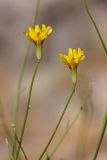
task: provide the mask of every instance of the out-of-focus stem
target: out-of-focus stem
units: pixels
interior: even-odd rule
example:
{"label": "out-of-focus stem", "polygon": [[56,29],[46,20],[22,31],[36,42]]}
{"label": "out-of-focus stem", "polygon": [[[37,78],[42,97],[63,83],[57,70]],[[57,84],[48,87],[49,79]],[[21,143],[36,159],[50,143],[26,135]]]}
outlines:
{"label": "out-of-focus stem", "polygon": [[[29,41],[27,48],[25,52],[24,58],[22,63],[20,72],[19,77],[17,89],[16,98],[15,107],[14,108],[14,112],[13,117],[14,115],[13,119],[13,123],[16,125],[17,118],[19,105],[21,93],[21,88],[23,79],[24,73],[26,67],[29,54],[31,46],[31,42]],[[33,26],[37,23],[38,19],[40,4],[40,0],[37,0],[36,4],[36,8],[34,17]]]}
{"label": "out-of-focus stem", "polygon": [[104,136],[107,126],[107,108],[106,111],[104,118],[103,127],[102,128],[100,137],[98,143],[94,156],[92,160],[96,160],[101,146]]}
{"label": "out-of-focus stem", "polygon": [[8,144],[9,142],[11,146],[13,142],[12,136],[9,129],[7,120],[6,119],[5,112],[4,114],[3,108],[1,102],[0,105],[0,117],[2,125],[4,132],[5,133],[8,140]]}
{"label": "out-of-focus stem", "polygon": [[16,153],[16,157],[15,160],[17,160],[19,156],[19,153],[20,151],[23,138],[25,129],[28,116],[30,103],[31,99],[32,91],[35,77],[40,63],[40,61],[38,61],[33,74],[32,77],[32,78],[29,90],[29,95],[28,96],[26,109],[23,123],[20,137],[19,142],[20,140],[20,145],[19,145]]}
{"label": "out-of-focus stem", "polygon": [[22,146],[22,145],[20,145],[20,143],[19,139],[18,138],[16,132],[15,134],[16,140],[18,144],[18,146],[19,144],[22,152],[24,156],[25,160],[28,160],[27,156]]}
{"label": "out-of-focus stem", "polygon": [[45,154],[53,139],[58,129],[63,118],[65,113],[72,98],[75,92],[76,82],[74,86],[73,84],[73,89],[66,103],[63,111],[56,126],[50,138],[43,151],[38,159],[39,160],[41,160],[44,155]]}
{"label": "out-of-focus stem", "polygon": [[83,108],[84,107],[81,107],[79,112],[77,114],[73,120],[66,129],[64,133],[59,141],[56,145],[53,150],[49,156],[49,159],[51,159],[60,146],[67,135],[70,130],[76,122],[80,116],[81,112]]}
{"label": "out-of-focus stem", "polygon": [[84,3],[86,11],[94,26],[100,40],[104,50],[106,54],[107,57],[107,48],[104,41],[100,31],[91,13],[87,4],[87,0],[84,0]]}
{"label": "out-of-focus stem", "polygon": [[[16,127],[17,123],[16,125],[17,122],[18,114],[20,99],[21,95],[21,91],[22,87],[21,89],[22,86],[23,78],[25,70],[27,63],[27,62],[29,55],[31,47],[31,42],[29,41],[28,45],[25,52],[23,62],[22,61],[19,77],[17,89],[16,98],[14,109],[13,118],[13,125],[14,123]],[[37,23],[38,19],[40,4],[40,0],[37,0],[36,3],[36,7],[34,16],[33,25],[33,26]],[[14,138],[13,147],[13,151],[12,151],[13,153],[11,154],[15,154],[14,152],[16,149],[16,143]]]}

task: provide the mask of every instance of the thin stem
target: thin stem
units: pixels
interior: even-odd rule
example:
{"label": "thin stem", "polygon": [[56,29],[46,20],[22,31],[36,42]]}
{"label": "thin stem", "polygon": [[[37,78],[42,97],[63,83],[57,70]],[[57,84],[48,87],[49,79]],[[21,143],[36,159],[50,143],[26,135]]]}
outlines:
{"label": "thin stem", "polygon": [[8,150],[9,152],[9,160],[14,160],[14,158],[11,151],[12,149],[12,148],[9,142],[8,141],[7,139]]}
{"label": "thin stem", "polygon": [[[24,72],[26,67],[29,54],[31,46],[31,42],[29,42],[25,53],[23,63],[22,61],[21,68],[19,78],[18,83],[16,96],[16,100],[14,109],[13,118],[13,124],[15,124],[16,125],[18,113],[20,100],[21,94],[21,89],[23,80]],[[16,149],[16,142],[14,138],[13,147],[13,152],[12,150],[13,153],[11,154],[16,154],[14,152]]]}
{"label": "thin stem", "polygon": [[13,140],[13,136],[12,136],[8,126],[8,123],[4,112],[1,102],[0,104],[0,116],[2,127],[4,131],[5,135],[6,134],[8,146],[9,152],[8,150],[9,155],[8,153],[8,159],[11,160],[12,160],[13,156],[12,158],[12,152]]}
{"label": "thin stem", "polygon": [[[86,0],[84,0],[85,7],[86,11],[92,22],[95,28],[100,40],[104,50],[107,56],[107,48],[101,34],[95,21],[93,17],[94,16],[92,16],[87,4]],[[94,155],[93,160],[96,160],[99,152],[99,150],[101,146],[104,135],[106,130],[107,124],[107,110],[104,118],[104,121],[102,130],[99,140],[96,150]]]}
{"label": "thin stem", "polygon": [[92,160],[96,160],[101,146],[104,136],[106,130],[107,124],[107,109],[104,117],[104,119],[103,126],[101,132],[101,133],[97,147],[93,158]]}
{"label": "thin stem", "polygon": [[20,99],[21,93],[21,89],[23,78],[24,73],[27,62],[28,57],[30,50],[31,46],[31,42],[29,42],[26,50],[23,62],[21,66],[21,71],[19,77],[18,83],[16,96],[16,100],[14,110],[14,112],[13,117],[14,115],[13,119],[13,123],[16,124],[18,112]]}
{"label": "thin stem", "polygon": [[12,151],[12,147],[9,142],[7,138],[6,141],[6,143],[8,147],[8,160],[13,160],[14,159],[11,151]]}
{"label": "thin stem", "polygon": [[68,123],[68,124],[65,131],[62,136],[61,138],[54,148],[50,155],[48,159],[51,159],[60,146],[67,135],[68,133],[74,125],[80,116],[80,115],[82,111],[85,107],[87,103],[87,101],[89,97],[89,94],[86,98],[84,104],[83,102],[83,106],[82,104],[78,112],[72,122]]}
{"label": "thin stem", "polygon": [[16,132],[15,134],[16,140],[18,144],[18,146],[19,144],[22,152],[25,158],[25,160],[28,160],[27,156],[22,146],[22,145],[20,145],[20,143],[19,139],[18,138]]}
{"label": "thin stem", "polygon": [[[17,89],[16,98],[15,106],[13,117],[14,115],[13,119],[13,123],[16,125],[17,118],[19,106],[20,99],[21,93],[21,88],[23,79],[24,73],[26,67],[29,54],[31,46],[31,42],[29,41],[27,48],[25,52],[23,63],[22,63],[19,77]],[[35,14],[33,22],[33,27],[35,24],[36,22],[37,24],[38,19],[40,4],[40,0],[37,0],[36,5]]]}
{"label": "thin stem", "polygon": [[34,15],[36,16],[34,16],[33,27],[36,23],[37,25],[39,13],[40,7],[40,0],[37,0],[36,7]]}
{"label": "thin stem", "polygon": [[13,140],[12,149],[12,155],[14,159],[15,157],[17,145],[16,142],[15,132],[16,128],[15,130],[16,126],[14,124],[11,126],[13,130],[13,134],[12,132],[13,136]]}
{"label": "thin stem", "polygon": [[81,107],[79,112],[77,114],[73,120],[66,129],[64,133],[59,141],[56,145],[53,150],[49,156],[49,159],[51,159],[60,146],[67,135],[70,130],[74,125],[80,116],[81,112],[83,108]]}
{"label": "thin stem", "polygon": [[3,110],[2,104],[0,102],[0,117],[3,129],[5,133],[7,138],[10,145],[12,146],[13,140],[11,133],[9,129],[7,120],[5,114]]}
{"label": "thin stem", "polygon": [[[13,125],[14,123],[16,127],[16,125],[18,114],[19,106],[21,94],[21,90],[23,79],[24,73],[27,63],[27,62],[29,55],[31,47],[31,42],[29,41],[28,45],[25,52],[23,61],[21,65],[21,70],[20,71],[18,83],[16,95],[16,99],[14,108],[13,119]],[[40,4],[40,0],[37,0],[36,3],[36,7],[34,16],[33,25],[34,27],[35,23],[37,23],[38,19]],[[11,154],[15,154],[14,151],[15,149],[16,151],[16,143],[14,138],[13,147],[13,153]]]}
{"label": "thin stem", "polygon": [[103,39],[100,31],[91,13],[87,4],[87,2],[88,1],[84,0],[84,3],[86,11],[93,24],[98,35],[104,50],[106,54],[107,57],[107,48]]}
{"label": "thin stem", "polygon": [[49,140],[42,153],[38,159],[39,160],[41,160],[47,150],[53,139],[58,129],[63,118],[65,113],[72,98],[75,92],[75,89],[76,85],[77,84],[73,85],[73,89],[66,103],[63,111],[56,126]]}
{"label": "thin stem", "polygon": [[[20,144],[20,142],[17,135],[16,131],[16,127],[14,125],[12,126],[14,135],[15,143],[17,142],[19,146]],[[25,159],[26,160],[28,160],[27,156],[22,146],[22,144],[20,147]],[[11,154],[14,156],[16,155]],[[15,145],[17,145],[16,143]],[[12,147],[12,149],[13,149],[13,148]],[[14,149],[15,149],[15,148],[14,147]],[[13,152],[12,151],[12,153],[13,153]]]}
{"label": "thin stem", "polygon": [[19,142],[20,140],[20,146],[19,144],[18,149],[16,153],[16,159],[14,160],[17,160],[18,159],[21,146],[23,138],[26,125],[28,115],[29,111],[30,102],[31,100],[32,90],[34,82],[35,77],[39,66],[40,61],[38,61],[33,74],[30,86],[28,98],[26,109],[25,115],[23,123],[20,137]]}

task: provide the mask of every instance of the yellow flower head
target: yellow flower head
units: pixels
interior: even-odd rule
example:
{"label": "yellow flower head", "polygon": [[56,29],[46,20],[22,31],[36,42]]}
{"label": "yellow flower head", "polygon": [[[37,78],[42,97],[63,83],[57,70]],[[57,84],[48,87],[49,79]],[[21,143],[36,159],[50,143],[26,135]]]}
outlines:
{"label": "yellow flower head", "polygon": [[69,48],[68,51],[68,55],[61,54],[59,55],[60,59],[60,61],[66,65],[69,65],[67,66],[71,69],[73,69],[77,68],[78,64],[82,61],[84,60],[85,56],[84,51],[80,49],[81,48],[75,49]]}
{"label": "yellow flower head", "polygon": [[37,45],[41,45],[48,36],[49,35],[52,33],[52,27],[51,26],[47,26],[44,24],[43,23],[41,28],[40,29],[39,25],[35,25],[35,27],[34,28],[30,27],[28,29],[25,33],[26,37],[30,40],[32,41]]}

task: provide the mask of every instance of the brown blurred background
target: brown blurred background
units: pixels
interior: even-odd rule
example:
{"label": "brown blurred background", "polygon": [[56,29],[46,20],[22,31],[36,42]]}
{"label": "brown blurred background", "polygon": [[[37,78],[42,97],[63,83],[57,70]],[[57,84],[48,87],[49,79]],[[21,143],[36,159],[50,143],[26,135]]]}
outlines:
{"label": "brown blurred background", "polygon": [[[78,83],[76,93],[61,125],[55,140],[51,146],[50,151],[56,143],[64,131],[68,120],[72,120],[85,100],[88,94],[90,94],[86,109],[82,113],[76,124],[71,130],[61,146],[54,156],[52,160],[90,160],[92,157],[96,147],[102,124],[102,120],[107,104],[107,58],[102,47],[94,28],[90,20],[85,11],[83,4],[81,0],[41,0],[38,21],[39,24],[45,23],[53,27],[53,34],[45,41],[44,46],[42,63],[37,74],[32,94],[31,107],[28,119],[23,145],[30,160],[37,159],[52,132],[55,125],[60,115],[67,98],[69,96],[71,87],[71,82],[69,70],[59,62],[58,55],[61,52],[66,53],[69,47],[76,48],[80,47],[82,49],[86,51],[86,58],[84,62],[79,65],[78,72]],[[16,90],[20,68],[28,42],[23,33],[32,23],[36,6],[36,0],[0,0],[0,99],[7,118],[9,126],[11,129],[13,108],[15,101]],[[28,89],[33,69],[36,61],[35,56],[35,49],[33,43],[32,45],[24,77],[20,105],[19,118],[17,131],[19,133],[23,118],[26,104],[26,100],[28,93]],[[89,5],[99,27],[106,42],[107,42],[107,0],[89,0]],[[2,128],[2,123],[0,123],[0,160],[6,160],[8,151],[7,150],[6,137]],[[107,160],[107,135],[103,142],[98,158],[98,160]]]}

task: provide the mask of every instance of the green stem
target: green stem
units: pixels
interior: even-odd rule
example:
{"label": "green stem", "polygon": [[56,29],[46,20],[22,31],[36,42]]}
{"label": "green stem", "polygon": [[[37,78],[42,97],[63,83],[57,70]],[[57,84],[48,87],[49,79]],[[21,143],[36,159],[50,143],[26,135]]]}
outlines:
{"label": "green stem", "polygon": [[0,102],[0,116],[1,122],[4,132],[5,133],[9,143],[11,146],[12,148],[13,138],[9,129],[7,120],[5,114],[3,110],[2,104]]}
{"label": "green stem", "polygon": [[75,85],[76,82],[77,84],[77,68],[75,68],[71,70],[71,76],[73,84]]}
{"label": "green stem", "polygon": [[42,0],[37,0],[36,5],[35,13],[33,14],[35,15],[34,18],[33,25],[34,27],[36,23],[37,25],[39,13],[40,7],[40,1]]}
{"label": "green stem", "polygon": [[[19,107],[20,100],[21,94],[21,90],[22,84],[24,73],[26,67],[29,54],[31,46],[31,42],[29,42],[25,53],[23,63],[21,65],[21,69],[18,82],[17,91],[16,96],[16,100],[14,109],[13,118],[13,125],[14,123],[16,127],[16,125],[17,119]],[[13,148],[12,155],[16,154],[15,153],[16,147],[16,141],[14,138],[13,144]]]}
{"label": "green stem", "polygon": [[97,147],[93,158],[92,160],[96,160],[101,146],[103,139],[106,129],[107,125],[107,111],[106,109],[106,113],[105,113],[103,125],[101,133]]}
{"label": "green stem", "polygon": [[65,131],[61,138],[54,148],[50,155],[49,155],[48,159],[51,159],[55,153],[58,149],[59,147],[62,143],[65,138],[70,130],[73,126],[80,116],[81,112],[83,109],[83,107],[81,107],[79,112],[77,114],[73,120],[69,125]]}
{"label": "green stem", "polygon": [[38,159],[39,160],[41,160],[47,150],[53,139],[56,133],[63,118],[65,113],[72,98],[75,92],[75,89],[76,85],[77,84],[73,85],[73,89],[67,101],[63,111],[56,126],[49,140],[42,153]]}
{"label": "green stem", "polygon": [[8,145],[8,154],[9,152],[8,156],[8,160],[12,160],[13,159],[12,152],[13,140],[13,136],[12,136],[8,126],[8,123],[4,112],[2,106],[0,102],[0,116],[1,124],[5,134],[6,134],[7,141]]}
{"label": "green stem", "polygon": [[19,145],[21,146],[20,147],[22,152],[24,156],[25,160],[28,160],[27,156],[22,146],[22,145],[20,145],[20,143],[20,142],[18,138],[16,133],[15,132],[15,137],[18,144]]}
{"label": "green stem", "polygon": [[36,45],[36,56],[38,60],[40,60],[42,55],[42,44],[38,44],[40,45]]}
{"label": "green stem", "polygon": [[14,160],[14,158],[12,154],[12,149],[10,144],[7,140],[8,149],[9,153],[9,155],[8,159],[10,160]]}
{"label": "green stem", "polygon": [[28,99],[26,109],[25,115],[22,127],[21,134],[19,141],[20,141],[20,146],[19,144],[18,149],[16,153],[16,157],[15,160],[17,160],[18,159],[21,146],[23,138],[26,125],[28,115],[29,111],[29,107],[31,99],[32,91],[33,86],[35,77],[39,66],[40,61],[39,60],[35,68],[32,78],[29,91]]}
{"label": "green stem", "polygon": [[[28,57],[30,52],[31,46],[31,42],[29,41],[27,48],[25,52],[23,61],[21,65],[21,70],[20,71],[18,83],[16,95],[16,99],[14,108],[13,119],[13,125],[14,123],[16,127],[16,125],[18,114],[19,106],[21,94],[21,90],[23,79],[24,73],[27,63]],[[36,5],[35,13],[34,16],[35,14],[33,22],[33,26],[37,23],[38,19],[39,9],[40,4],[40,0],[37,0]],[[14,138],[13,145],[13,152],[12,150],[13,153],[11,154],[15,154],[14,151],[15,149],[16,151],[16,142]]]}
{"label": "green stem", "polygon": [[92,16],[87,4],[86,0],[84,0],[85,7],[86,11],[92,22],[98,35],[104,50],[106,54],[107,57],[107,48],[101,34],[97,25],[93,17],[94,16]]}
{"label": "green stem", "polygon": [[[85,7],[86,11],[92,22],[95,28],[100,40],[104,50],[107,56],[107,48],[101,34],[97,25],[93,17],[94,16],[92,16],[87,4],[86,0],[84,0]],[[107,110],[104,118],[104,123],[101,134],[99,140],[96,150],[94,155],[93,160],[96,160],[99,152],[99,150],[101,146],[104,135],[106,130],[107,124]]]}
{"label": "green stem", "polygon": [[[20,99],[21,93],[21,88],[23,79],[24,73],[26,67],[29,54],[31,46],[31,42],[29,41],[25,54],[23,62],[21,66],[20,74],[19,77],[17,89],[16,98],[15,106],[13,117],[14,115],[13,120],[13,122],[16,126],[17,117],[19,106]],[[39,9],[40,4],[40,0],[37,0],[36,5],[35,15],[34,17],[33,26],[34,26],[36,22],[37,24],[38,19]]]}
{"label": "green stem", "polygon": [[23,78],[24,73],[27,62],[28,57],[30,50],[31,46],[31,42],[29,42],[26,52],[24,58],[23,62],[21,66],[21,71],[19,77],[18,85],[17,88],[16,99],[14,112],[13,117],[14,115],[13,120],[13,122],[16,126],[17,117],[19,106],[20,99],[21,93],[21,89]]}

